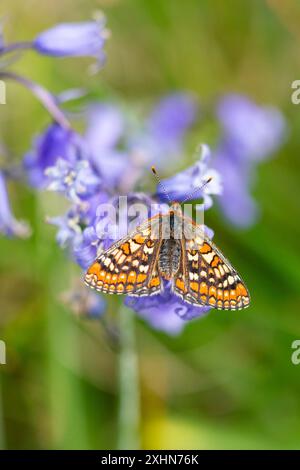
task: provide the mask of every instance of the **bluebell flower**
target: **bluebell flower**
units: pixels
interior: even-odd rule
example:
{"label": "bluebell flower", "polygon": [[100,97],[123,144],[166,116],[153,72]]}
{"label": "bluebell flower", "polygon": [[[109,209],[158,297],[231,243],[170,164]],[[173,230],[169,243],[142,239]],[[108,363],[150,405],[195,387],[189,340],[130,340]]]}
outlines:
{"label": "bluebell flower", "polygon": [[144,319],[154,328],[165,332],[166,333],[173,335],[179,334],[183,329],[187,320],[202,317],[212,308],[207,306],[194,306],[186,302],[171,292],[170,287],[166,286],[164,290],[161,294],[143,297],[139,297],[127,296],[125,302],[126,305],[134,310],[140,317]]}
{"label": "bluebell flower", "polygon": [[259,210],[255,201],[251,194],[251,190],[255,177],[255,170],[257,163],[266,159],[280,147],[286,135],[286,123],[281,113],[275,108],[259,106],[246,97],[239,95],[228,95],[221,100],[217,109],[217,115],[220,121],[222,130],[221,140],[214,154],[213,165],[223,176],[223,192],[219,202],[223,212],[230,222],[238,226],[247,227],[254,223],[257,218]]}
{"label": "bluebell flower", "polygon": [[[167,179],[162,180],[162,184],[157,186],[157,194],[160,200],[166,200],[166,195],[163,186],[171,199],[171,200],[181,202],[187,199],[190,194],[193,199],[203,198],[204,206],[205,210],[209,209],[213,203],[212,195],[220,195],[222,191],[221,177],[219,172],[210,167],[210,153],[207,146],[203,145],[201,148],[201,156],[192,166],[185,170],[180,172],[174,176]],[[203,184],[210,178],[212,178],[210,182],[202,188]]]}
{"label": "bluebell flower", "polygon": [[84,229],[82,233],[82,237],[77,239],[77,240],[73,245],[73,255],[76,261],[82,268],[86,270],[92,263],[97,257],[102,241],[97,234],[94,226],[89,226]]}
{"label": "bluebell flower", "polygon": [[107,185],[112,188],[116,188],[127,173],[127,169],[131,169],[127,151],[119,149],[119,145],[123,136],[125,124],[124,116],[121,111],[117,106],[110,104],[96,105],[90,107],[87,116],[87,127],[84,138],[90,154],[90,158],[94,166],[103,177]]}
{"label": "bluebell flower", "polygon": [[196,100],[193,95],[187,93],[179,92],[165,96],[157,103],[141,128],[129,138],[129,146],[137,158],[145,164],[156,164],[158,168],[175,163],[182,153],[184,139],[187,132],[195,122],[197,116],[198,108]]}
{"label": "bluebell flower", "polygon": [[51,217],[47,217],[47,222],[58,227],[56,238],[57,243],[63,248],[68,247],[72,249],[74,245],[82,239],[82,230],[80,224],[80,214],[76,206],[69,209],[66,214],[61,216]]}
{"label": "bluebell flower", "polygon": [[53,166],[59,158],[71,162],[75,163],[78,157],[78,155],[83,153],[83,141],[77,133],[71,129],[65,128],[54,122],[54,123],[47,127],[45,131],[37,138],[35,139],[32,150],[27,153],[24,158],[23,165],[31,185],[38,188],[45,188],[47,181],[45,173],[46,168]]}
{"label": "bluebell flower", "polygon": [[110,150],[116,147],[123,136],[125,124],[124,116],[120,108],[116,105],[106,103],[108,104],[94,104],[88,109],[87,118],[87,129],[85,134],[85,138],[88,143],[90,151],[94,154],[95,158],[99,154],[99,150]]}
{"label": "bluebell flower", "polygon": [[88,267],[96,257],[100,246],[109,248],[109,245],[105,245],[97,233],[95,228],[97,220],[97,209],[99,205],[108,202],[109,198],[105,191],[100,191],[96,194],[87,200],[78,200],[63,216],[52,217],[47,219],[48,222],[58,227],[56,238],[59,245],[63,248],[67,247],[72,258],[84,269]]}
{"label": "bluebell flower", "polygon": [[25,222],[19,221],[15,218],[11,210],[7,189],[5,178],[3,172],[0,171],[0,232],[5,235],[10,237],[14,236],[24,238],[30,236],[30,231],[29,226]]}
{"label": "bluebell flower", "polygon": [[93,170],[88,160],[79,160],[75,163],[72,163],[66,160],[59,158],[54,166],[46,167],[45,174],[48,178],[47,190],[63,193],[67,197],[75,202],[80,202],[81,200],[85,200],[94,195],[101,189],[102,179]]}
{"label": "bluebell flower", "polygon": [[280,111],[274,107],[260,106],[255,103],[245,96],[233,94],[225,96],[218,104],[217,109],[217,115],[222,127],[223,138],[225,142],[230,142],[230,147],[235,149],[235,156],[240,159],[247,159],[257,161],[264,160],[279,148],[286,134],[286,123]]}
{"label": "bluebell flower", "polygon": [[105,26],[106,21],[103,15],[101,19],[93,21],[72,23],[65,23],[59,24],[39,34],[33,42],[33,48],[39,53],[45,55],[59,57],[72,57],[89,56],[97,58],[98,62],[103,63],[105,56],[103,50],[104,45],[108,36],[108,32]]}
{"label": "bluebell flower", "polygon": [[198,112],[196,100],[191,94],[181,92],[168,95],[161,100],[154,108],[146,124],[146,129],[153,139],[161,143],[167,150],[168,147],[171,152],[181,150],[182,140],[187,130],[194,124]]}
{"label": "bluebell flower", "polygon": [[252,186],[254,175],[252,165],[247,161],[242,162],[235,158],[234,149],[231,150],[230,147],[224,145],[216,150],[214,164],[222,174],[223,182],[223,191],[221,196],[217,201],[227,219],[236,226],[247,227],[253,224],[257,218],[259,210],[255,201],[251,194],[250,189]]}

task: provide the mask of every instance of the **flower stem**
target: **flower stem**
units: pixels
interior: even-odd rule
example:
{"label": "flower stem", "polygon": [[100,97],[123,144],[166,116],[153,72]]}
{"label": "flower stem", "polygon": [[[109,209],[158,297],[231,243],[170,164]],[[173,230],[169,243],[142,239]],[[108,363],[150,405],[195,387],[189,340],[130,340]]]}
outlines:
{"label": "flower stem", "polygon": [[42,103],[45,108],[58,123],[63,127],[67,129],[71,127],[66,117],[62,111],[59,107],[54,96],[50,92],[40,85],[28,79],[13,72],[4,71],[0,73],[0,79],[12,80],[24,86],[32,92],[36,97]]}
{"label": "flower stem", "polygon": [[27,50],[32,48],[32,42],[26,41],[28,42],[18,42],[5,45],[4,46],[0,48],[0,55],[16,52],[24,50]]}
{"label": "flower stem", "polygon": [[134,315],[131,310],[122,305],[119,312],[120,340],[119,371],[119,427],[118,448],[124,450],[134,449],[135,450],[139,448],[139,426],[140,414],[139,391],[138,364],[136,349],[134,322]]}

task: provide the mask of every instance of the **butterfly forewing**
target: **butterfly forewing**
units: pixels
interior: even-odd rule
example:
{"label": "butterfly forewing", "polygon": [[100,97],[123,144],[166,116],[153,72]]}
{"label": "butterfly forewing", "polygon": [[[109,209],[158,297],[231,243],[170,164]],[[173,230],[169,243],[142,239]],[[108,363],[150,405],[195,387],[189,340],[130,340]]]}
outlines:
{"label": "butterfly forewing", "polygon": [[144,295],[151,295],[160,291],[161,287],[160,279],[157,268],[157,262],[161,240],[158,238],[155,239],[151,238],[151,227],[153,227],[153,221],[151,224],[147,221],[137,229],[134,233],[112,245],[111,248],[101,254],[89,268],[85,277],[85,283],[96,290],[106,293],[117,294]]}

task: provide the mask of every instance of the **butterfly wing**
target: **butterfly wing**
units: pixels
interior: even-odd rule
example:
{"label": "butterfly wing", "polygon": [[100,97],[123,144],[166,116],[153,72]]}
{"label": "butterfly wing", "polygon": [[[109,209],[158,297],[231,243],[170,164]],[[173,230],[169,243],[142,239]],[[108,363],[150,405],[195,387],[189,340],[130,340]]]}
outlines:
{"label": "butterfly wing", "polygon": [[157,267],[157,262],[161,240],[158,238],[154,240],[151,236],[153,228],[153,219],[150,219],[129,236],[126,237],[114,244],[107,250],[101,254],[89,268],[85,277],[85,283],[89,286],[101,292],[113,294],[128,294],[136,296],[150,295],[159,293],[161,289],[161,282]]}
{"label": "butterfly wing", "polygon": [[206,305],[219,309],[230,310],[236,310],[248,307],[250,300],[249,293],[243,281],[237,272],[212,241],[207,236],[203,236],[187,241],[182,240],[182,261],[181,266],[174,280],[174,292],[188,302],[195,304]]}

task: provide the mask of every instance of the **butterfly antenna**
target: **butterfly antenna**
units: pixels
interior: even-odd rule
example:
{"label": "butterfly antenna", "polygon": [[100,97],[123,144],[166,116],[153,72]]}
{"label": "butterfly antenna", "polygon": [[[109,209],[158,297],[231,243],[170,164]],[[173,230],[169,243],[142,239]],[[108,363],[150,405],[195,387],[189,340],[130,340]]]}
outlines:
{"label": "butterfly antenna", "polygon": [[151,167],[152,172],[154,175],[158,183],[161,187],[168,200],[171,205],[172,203],[172,202],[166,189],[164,185],[160,179],[154,166]]}
{"label": "butterfly antenna", "polygon": [[203,190],[205,186],[211,182],[212,181],[212,177],[209,177],[202,185],[202,186],[194,188],[194,190],[186,197],[182,203],[183,204],[189,200],[191,200],[196,193]]}

